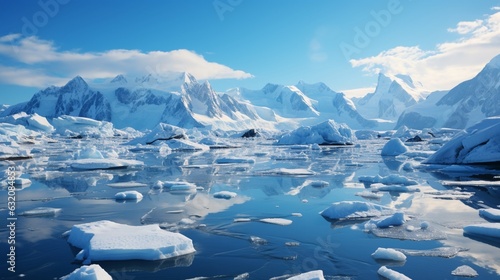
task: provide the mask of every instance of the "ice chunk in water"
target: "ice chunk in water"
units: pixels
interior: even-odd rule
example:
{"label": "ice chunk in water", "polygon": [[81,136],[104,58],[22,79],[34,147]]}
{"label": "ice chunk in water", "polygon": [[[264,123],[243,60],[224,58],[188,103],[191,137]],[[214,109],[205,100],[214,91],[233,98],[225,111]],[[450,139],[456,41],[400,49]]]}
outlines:
{"label": "ice chunk in water", "polygon": [[491,221],[500,222],[500,209],[480,209],[479,211],[479,215],[484,218]]}
{"label": "ice chunk in water", "polygon": [[365,219],[373,217],[379,217],[379,216],[392,214],[394,211],[393,209],[383,206],[367,202],[357,201],[343,201],[334,203],[328,208],[319,213],[324,217],[332,220],[355,219]]}
{"label": "ice chunk in water", "polygon": [[463,265],[458,267],[450,273],[453,274],[451,275],[466,277],[477,277],[478,275],[478,274],[474,269],[469,266],[465,265]]}
{"label": "ice chunk in water", "polygon": [[61,208],[41,207],[37,207],[37,208],[30,210],[25,211],[19,214],[19,215],[24,216],[52,216],[56,215],[62,211],[62,209]]}
{"label": "ice chunk in water", "polygon": [[157,224],[140,226],[133,226],[116,223],[111,221],[103,220],[89,223],[74,225],[68,233],[68,242],[74,246],[82,249],[76,258],[87,263],[94,261],[119,260],[157,260],[170,258],[188,254],[195,252],[192,242],[192,240],[179,233],[169,232],[161,229]]}
{"label": "ice chunk in water", "polygon": [[133,190],[134,191],[129,191],[119,192],[115,194],[115,199],[118,200],[134,200],[138,201],[142,200],[143,196],[140,192]]}
{"label": "ice chunk in water", "polygon": [[380,260],[390,260],[399,262],[403,262],[406,261],[406,257],[404,253],[401,252],[391,248],[383,248],[379,247],[371,256],[375,259]]}
{"label": "ice chunk in water", "polygon": [[398,272],[388,268],[384,266],[383,266],[377,271],[379,275],[387,279],[392,280],[410,280],[412,279]]}
{"label": "ice chunk in water", "polygon": [[468,250],[464,248],[454,247],[437,247],[439,248],[425,250],[421,250],[401,249],[394,249],[398,251],[399,251],[408,256],[414,256],[435,257],[450,258],[455,257],[458,253],[463,251],[467,251]]}
{"label": "ice chunk in water", "polygon": [[477,236],[488,237],[498,239],[500,238],[500,223],[484,223],[482,224],[470,225],[463,228],[463,229],[465,233]]}
{"label": "ice chunk in water", "polygon": [[215,198],[224,199],[230,199],[236,197],[237,195],[236,193],[228,191],[221,191],[213,194],[214,199]]}
{"label": "ice chunk in water", "polygon": [[274,224],[278,225],[282,225],[284,226],[292,224],[292,220],[280,218],[263,218],[265,219],[260,219],[261,222],[266,223]]}
{"label": "ice chunk in water", "polygon": [[71,273],[65,276],[61,277],[61,280],[112,280],[112,277],[103,269],[98,265],[97,264],[93,264],[88,266],[83,266],[77,269],[76,269]]}
{"label": "ice chunk in water", "polygon": [[304,273],[288,278],[286,279],[289,280],[323,280],[325,279],[322,270],[314,270],[316,271],[311,271]]}
{"label": "ice chunk in water", "polygon": [[420,226],[419,221],[411,220],[406,222],[407,226],[398,226],[386,228],[380,228],[376,227],[366,228],[375,235],[379,237],[407,240],[413,240],[417,241],[424,240],[437,240],[446,239],[447,237],[445,233],[436,227],[432,227],[424,228]]}

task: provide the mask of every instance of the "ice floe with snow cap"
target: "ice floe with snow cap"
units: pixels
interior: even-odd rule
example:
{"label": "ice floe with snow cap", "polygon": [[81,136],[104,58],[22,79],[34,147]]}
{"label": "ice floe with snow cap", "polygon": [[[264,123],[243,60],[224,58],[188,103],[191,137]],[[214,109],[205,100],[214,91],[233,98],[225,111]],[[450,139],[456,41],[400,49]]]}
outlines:
{"label": "ice floe with snow cap", "polygon": [[159,123],[152,131],[148,133],[141,137],[136,138],[125,144],[128,145],[135,145],[142,148],[142,145],[147,145],[164,146],[168,147],[171,151],[204,151],[209,150],[209,146],[202,144],[196,143],[189,140],[184,129],[171,125],[163,123]]}
{"label": "ice floe with snow cap", "polygon": [[62,280],[112,280],[112,278],[102,267],[97,264],[94,264],[90,265],[85,265],[81,267],[76,269],[71,273],[67,275],[60,278]]}
{"label": "ice floe with snow cap", "polygon": [[112,123],[104,121],[99,121],[92,119],[83,117],[79,117],[63,115],[56,118],[52,119],[52,124],[55,129],[54,133],[62,135],[68,137],[80,138],[80,137],[103,138],[111,137],[115,136],[115,131]]}
{"label": "ice floe with snow cap", "polygon": [[70,166],[74,169],[85,170],[107,169],[128,168],[142,167],[144,164],[142,161],[113,158],[106,158],[101,151],[100,151],[95,147],[88,147],[80,150],[76,152],[74,156],[74,160],[69,161]]}
{"label": "ice floe with snow cap", "polygon": [[75,225],[69,231],[64,234],[68,236],[67,242],[74,246],[83,249],[77,254],[76,259],[84,262],[84,264],[89,264],[95,261],[128,260],[161,260],[189,254],[196,252],[193,246],[192,240],[179,233],[175,233],[163,230],[156,224],[137,226],[132,226],[105,220]]}
{"label": "ice floe with snow cap", "polygon": [[388,207],[387,207],[372,203],[359,201],[343,201],[334,203],[328,208],[319,213],[324,217],[331,220],[367,219],[375,217],[379,217],[385,215],[389,215],[395,212],[394,210]]}
{"label": "ice floe with snow cap", "polygon": [[352,145],[356,140],[354,133],[346,124],[339,124],[332,120],[329,120],[314,126],[304,126],[281,136],[277,143],[279,145],[315,144],[322,145]]}

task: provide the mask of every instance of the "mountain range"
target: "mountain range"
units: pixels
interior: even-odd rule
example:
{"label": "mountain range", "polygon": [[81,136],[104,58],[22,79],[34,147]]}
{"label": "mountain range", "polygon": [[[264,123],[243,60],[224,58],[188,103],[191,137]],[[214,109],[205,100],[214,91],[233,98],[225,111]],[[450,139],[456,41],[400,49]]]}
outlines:
{"label": "mountain range", "polygon": [[259,90],[253,90],[242,88],[234,88],[222,93],[215,92],[208,81],[199,82],[190,73],[179,73],[164,77],[150,75],[132,78],[119,75],[109,81],[97,84],[89,84],[79,75],[61,87],[52,86],[38,92],[27,102],[0,108],[0,117],[23,112],[30,114],[36,113],[50,119],[64,115],[77,116],[112,122],[116,128],[132,127],[138,129],[151,129],[159,123],[165,123],[186,128],[206,128],[228,130],[241,130],[253,128],[278,129],[291,129],[301,125],[312,125],[330,119],[347,124],[354,129],[388,130],[405,126],[419,129],[433,127],[465,128],[486,117],[500,115],[500,55],[491,60],[473,79],[463,82],[449,91],[440,91],[429,94],[422,85],[406,75],[392,75],[380,73],[375,91],[359,99],[349,99],[342,93],[333,91],[324,83],[309,84],[301,81],[294,85],[283,85],[269,83]]}

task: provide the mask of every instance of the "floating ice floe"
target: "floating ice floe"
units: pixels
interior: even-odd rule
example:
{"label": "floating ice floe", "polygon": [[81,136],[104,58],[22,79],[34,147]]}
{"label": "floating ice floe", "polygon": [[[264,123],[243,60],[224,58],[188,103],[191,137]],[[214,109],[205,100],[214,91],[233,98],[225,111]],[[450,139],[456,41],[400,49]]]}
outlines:
{"label": "floating ice floe", "polygon": [[209,150],[209,146],[193,142],[189,140],[185,133],[184,129],[171,125],[163,123],[160,123],[149,133],[141,137],[136,138],[125,144],[128,145],[156,145],[168,147],[172,151],[204,151]]}
{"label": "floating ice floe", "polygon": [[358,196],[369,199],[379,199],[383,197],[383,193],[369,191],[365,190],[365,191],[355,193],[356,196]]}
{"label": "floating ice floe", "polygon": [[175,194],[188,194],[195,193],[197,190],[197,186],[194,184],[189,182],[183,181],[158,181],[154,187],[155,188]]}
{"label": "floating ice floe", "polygon": [[470,225],[463,228],[464,233],[475,236],[481,237],[492,238],[496,240],[496,241],[500,241],[500,223],[484,223],[480,224]]}
{"label": "floating ice floe", "polygon": [[279,145],[315,144],[324,145],[351,145],[355,142],[356,138],[353,131],[345,124],[339,124],[332,120],[329,120],[314,126],[309,126],[301,127],[295,130],[281,136],[277,143]]}
{"label": "floating ice floe", "polygon": [[406,261],[406,255],[403,253],[394,249],[390,248],[382,248],[380,247],[371,255],[374,259],[379,260],[390,260],[399,262],[403,262]]}
{"label": "floating ice floe", "polygon": [[421,250],[403,249],[396,248],[394,249],[401,252],[407,256],[412,256],[433,257],[451,258],[455,257],[458,253],[465,251],[468,249],[456,247],[439,247],[434,249]]}
{"label": "floating ice floe", "polygon": [[468,128],[464,131],[458,134],[424,162],[428,164],[485,164],[498,162],[500,155],[500,117],[495,117],[487,118],[480,122]]}
{"label": "floating ice floe", "polygon": [[22,125],[28,129],[36,131],[40,131],[50,133],[54,131],[54,127],[50,124],[46,118],[35,113],[29,115],[24,112],[21,112],[16,114],[0,118],[0,122],[13,124],[14,125]]}
{"label": "floating ice floe", "polygon": [[62,210],[61,208],[43,207],[36,207],[38,208],[33,208],[35,209],[25,211],[19,214],[21,216],[29,216],[33,217],[48,216],[54,216],[60,213]]}
{"label": "floating ice floe", "polygon": [[100,138],[113,137],[115,133],[112,123],[104,121],[98,121],[90,118],[70,116],[65,115],[52,119],[52,124],[55,129],[55,133],[58,134],[69,137],[85,137]]}
{"label": "floating ice floe", "polygon": [[368,219],[373,217],[377,217],[394,213],[393,209],[383,206],[367,202],[357,201],[342,201],[334,203],[328,208],[319,213],[323,216],[328,219],[335,220],[358,219]]}
{"label": "floating ice floe", "polygon": [[479,215],[484,218],[490,221],[499,222],[500,222],[500,209],[480,209],[479,211]]}
{"label": "floating ice floe", "polygon": [[299,176],[312,175],[316,174],[314,172],[307,169],[303,169],[297,168],[299,169],[280,168],[277,168],[275,169],[274,169],[259,171],[258,174],[265,175],[290,175]]}
{"label": "floating ice floe", "polygon": [[445,190],[443,191],[442,191],[425,192],[425,194],[437,199],[460,200],[464,200],[468,199],[474,195],[474,192],[470,192],[455,190]]}
{"label": "floating ice floe", "polygon": [[372,184],[379,183],[386,185],[406,185],[404,186],[416,185],[419,183],[404,176],[395,174],[392,174],[387,176],[383,177],[379,175],[373,176],[361,176],[357,179],[361,182],[367,187],[368,187]]}
{"label": "floating ice floe", "polygon": [[230,157],[232,158],[219,158],[215,160],[215,163],[220,164],[233,164],[231,163],[240,164],[254,164],[255,162],[255,160],[251,158],[236,158]]}
{"label": "floating ice floe", "polygon": [[129,182],[124,182],[108,183],[107,186],[115,188],[128,188],[141,187],[145,187],[149,186],[147,184],[131,181]]}
{"label": "floating ice floe", "polygon": [[404,214],[404,213],[400,212],[397,212],[392,215],[370,220],[370,221],[365,224],[365,229],[370,229],[374,227],[379,228],[386,228],[403,225],[406,221],[407,219]]}
{"label": "floating ice floe", "polygon": [[224,199],[230,199],[235,197],[238,195],[234,192],[226,191],[221,191],[213,194],[214,199],[215,198]]}
{"label": "floating ice floe", "polygon": [[477,271],[476,271],[472,268],[471,267],[466,265],[463,265],[458,267],[451,272],[451,274],[455,276],[468,277],[477,277],[478,275]]}
{"label": "floating ice floe", "polygon": [[444,186],[463,186],[482,187],[500,187],[500,181],[488,181],[482,180],[462,181],[454,181],[444,180],[439,182]]}
{"label": "floating ice floe", "polygon": [[109,169],[133,168],[141,167],[145,164],[141,161],[136,160],[114,159],[79,159],[77,160],[73,160],[70,164],[71,168],[76,169],[86,170]]}
{"label": "floating ice floe", "polygon": [[112,280],[112,278],[102,267],[97,264],[93,264],[89,265],[85,265],[81,267],[76,269],[71,273],[67,275],[60,278],[62,280]]}
{"label": "floating ice floe", "polygon": [[410,278],[405,275],[394,270],[390,269],[385,266],[381,266],[377,272],[379,275],[389,280],[411,280],[411,278]]}
{"label": "floating ice floe", "polygon": [[446,239],[447,235],[437,227],[432,227],[426,222],[420,222],[416,220],[409,220],[405,222],[405,224],[400,226],[384,227],[383,228],[371,225],[365,226],[365,230],[367,230],[373,234],[378,237],[390,238],[404,240],[413,240],[417,241],[430,240],[439,240]]}
{"label": "floating ice floe", "polygon": [[94,261],[127,260],[158,260],[171,258],[188,254],[195,252],[192,242],[192,240],[179,233],[169,232],[161,229],[157,224],[138,226],[133,226],[116,223],[111,221],[104,220],[84,224],[74,225],[71,230],[64,234],[68,236],[67,242],[74,246],[83,249],[77,254],[76,259],[88,264]]}
{"label": "floating ice floe", "polygon": [[316,271],[311,271],[294,276],[293,276],[289,278],[285,278],[288,280],[325,280],[322,270],[314,270]]}
{"label": "floating ice floe", "polygon": [[265,219],[261,219],[258,221],[265,223],[280,225],[284,226],[292,224],[292,220],[281,218],[263,218]]}
{"label": "floating ice floe", "polygon": [[409,150],[408,149],[404,143],[398,138],[394,138],[390,140],[384,145],[384,146],[381,152],[382,157],[383,156],[397,156],[405,153]]}
{"label": "floating ice floe", "polygon": [[143,195],[139,192],[134,190],[130,191],[119,192],[115,194],[115,199],[120,201],[121,200],[133,200],[138,202],[139,201],[143,199]]}

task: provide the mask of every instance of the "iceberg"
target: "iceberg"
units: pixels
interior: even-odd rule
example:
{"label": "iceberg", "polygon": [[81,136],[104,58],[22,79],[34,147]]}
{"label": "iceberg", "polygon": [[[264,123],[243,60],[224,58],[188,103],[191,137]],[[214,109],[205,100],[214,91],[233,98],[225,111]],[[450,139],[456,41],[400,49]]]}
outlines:
{"label": "iceberg", "polygon": [[351,145],[355,142],[356,138],[353,131],[345,124],[339,124],[332,120],[328,120],[315,126],[309,126],[301,127],[295,130],[281,136],[277,143],[279,145],[315,144],[324,145]]}
{"label": "iceberg", "polygon": [[62,280],[112,280],[112,278],[102,267],[97,264],[94,264],[90,265],[85,265],[81,267],[76,269],[71,273],[67,275],[60,278]]}
{"label": "iceberg", "polygon": [[394,211],[393,209],[383,206],[367,202],[355,201],[343,201],[334,203],[328,208],[319,213],[325,218],[333,220],[358,219],[367,219],[369,218],[392,214]]}
{"label": "iceberg", "polygon": [[455,136],[454,138],[444,145],[424,162],[427,164],[494,164],[499,162],[500,154],[500,117],[497,116],[484,119],[484,120],[472,126]]}
{"label": "iceberg", "polygon": [[76,259],[84,262],[84,264],[89,264],[94,261],[127,260],[161,260],[189,254],[196,252],[193,246],[192,240],[181,234],[166,231],[161,229],[157,224],[138,226],[133,226],[121,224],[106,220],[74,225],[71,230],[64,234],[68,236],[67,242],[74,246],[83,249],[77,254]]}
{"label": "iceberg", "polygon": [[398,138],[394,138],[392,139],[386,143],[382,149],[381,154],[383,156],[397,156],[405,153],[409,150],[408,149],[402,141]]}

